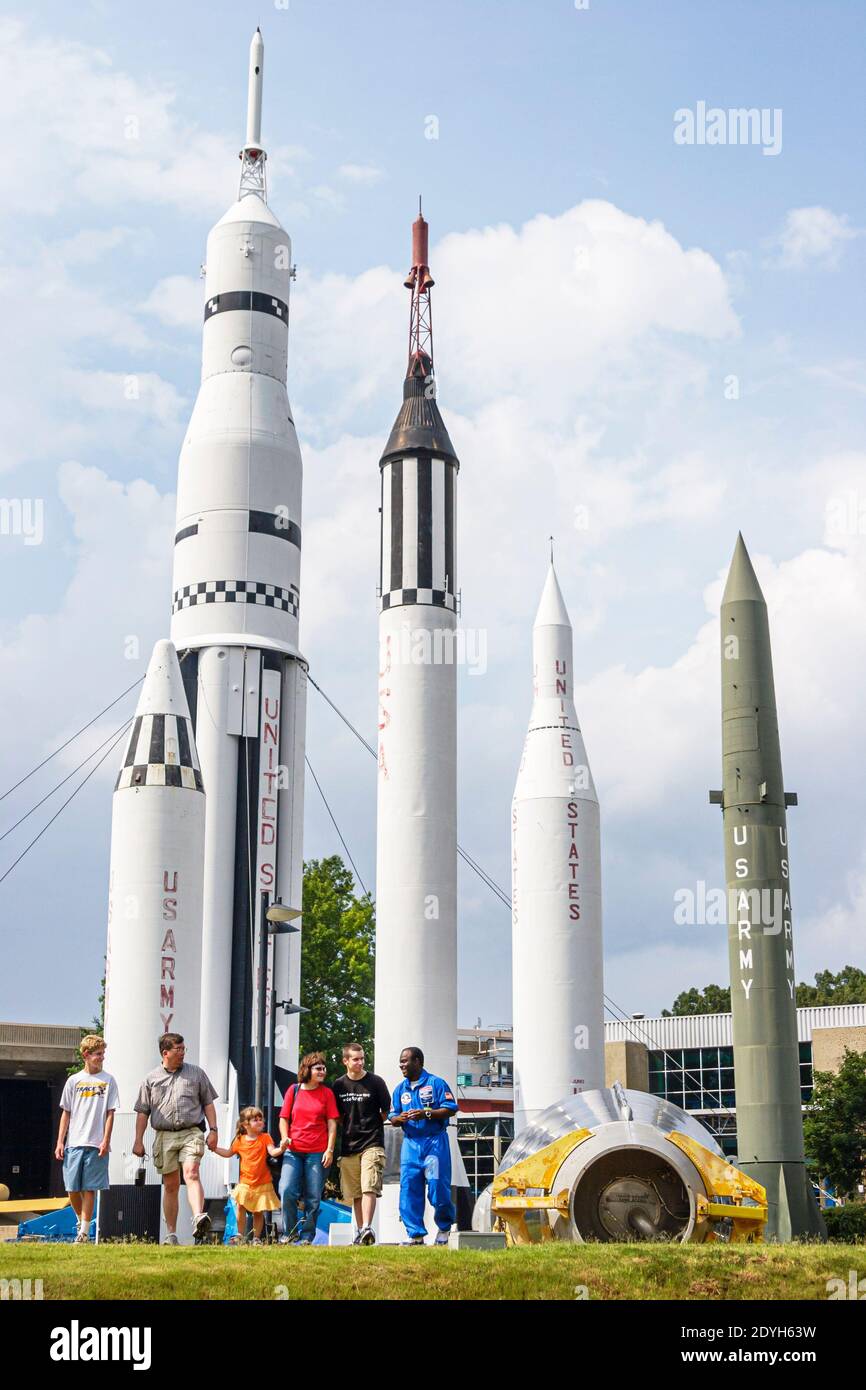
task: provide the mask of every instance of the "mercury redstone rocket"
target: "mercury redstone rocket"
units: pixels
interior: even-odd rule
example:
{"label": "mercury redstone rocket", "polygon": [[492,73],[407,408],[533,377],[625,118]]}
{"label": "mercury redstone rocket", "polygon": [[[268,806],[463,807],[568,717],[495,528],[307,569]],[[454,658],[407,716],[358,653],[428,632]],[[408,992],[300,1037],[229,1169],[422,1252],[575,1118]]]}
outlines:
{"label": "mercury redstone rocket", "polygon": [[798,1236],[825,1234],[805,1165],[801,1099],[786,809],[798,799],[784,789],[767,607],[744,543],[739,534],[721,604],[721,638],[723,790],[709,793],[711,802],[722,806],[728,905],[728,929],[739,1167],[767,1190],[768,1238],[786,1241]]}
{"label": "mercury redstone rocket", "polygon": [[105,1034],[110,1053],[110,1070],[117,1080],[123,1113],[131,1111],[142,1079],[159,1061],[155,1042],[164,1031],[183,1032],[192,1057],[198,1053],[201,970],[202,873],[205,818],[203,784],[188,707],[175,649],[169,641],[157,641],[146,675],[114,791],[113,804],[105,994]]}
{"label": "mercury redstone rocket", "polygon": [[[300,906],[302,890],[303,767],[307,669],[298,649],[302,463],[286,387],[290,282],[293,276],[290,238],[266,203],[265,152],[260,141],[264,42],[258,29],[251,43],[246,143],[241,151],[240,196],[211,231],[207,242],[202,381],[179,459],[171,635],[181,659],[206,795],[203,881],[201,1027],[199,1061],[229,1105],[253,1100],[254,964],[264,894]],[[300,948],[280,935],[275,938],[272,978],[278,1000],[299,996]],[[275,1078],[283,1090],[297,1052],[297,1018],[277,1029]]]}
{"label": "mercury redstone rocket", "polygon": [[573,700],[572,628],[551,560],[533,630],[533,706],[512,802],[512,904],[515,1135],[534,1122],[548,1107],[583,1091],[603,1090],[605,1082],[604,1051],[602,925],[599,805]]}
{"label": "mercury redstone rocket", "polygon": [[[459,462],[437,404],[434,373],[427,223],[419,211],[412,234],[412,265],[404,285],[411,291],[409,353],[401,406],[380,461],[381,496],[376,923],[376,1069],[393,1084],[399,1077],[398,1060],[402,1048],[415,1044],[424,1051],[426,1067],[455,1085],[457,1029],[456,651],[455,488]],[[467,1180],[455,1141],[452,1145],[454,1183],[459,1189]]]}

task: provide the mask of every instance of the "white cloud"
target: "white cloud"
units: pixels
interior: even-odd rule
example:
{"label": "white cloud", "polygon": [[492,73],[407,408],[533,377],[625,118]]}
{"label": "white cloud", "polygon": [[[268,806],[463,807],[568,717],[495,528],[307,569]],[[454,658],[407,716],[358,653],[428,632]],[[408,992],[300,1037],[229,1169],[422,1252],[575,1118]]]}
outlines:
{"label": "white cloud", "polygon": [[662,379],[695,342],[733,337],[740,331],[719,263],[702,250],[685,250],[661,224],[629,215],[604,200],[587,200],[557,217],[537,216],[517,230],[506,226],[447,236],[430,255],[436,284],[438,322],[448,321],[447,378],[458,382],[462,400],[518,391],[533,400],[549,417],[571,413],[574,398],[591,391],[603,394],[621,390],[618,374],[627,375],[631,383]]}
{"label": "white cloud", "polygon": [[[19,19],[0,19],[0,119],[8,149],[27,150],[28,178],[7,180],[4,201],[7,212],[31,211],[34,187],[39,189],[40,213],[49,214],[74,201],[113,207],[124,201],[169,205],[183,209],[222,212],[237,194],[238,137],[202,130],[179,113],[176,90],[153,80],[139,80],[116,68],[108,52],[80,43],[40,34]],[[269,150],[268,170],[273,185],[294,181],[296,166],[310,156],[299,147],[276,145]]]}
{"label": "white cloud", "polygon": [[[862,963],[863,955],[862,946],[866,924],[866,847],[861,861],[843,876],[842,882],[837,885],[828,885],[828,895],[832,900],[829,905],[806,920],[803,925],[807,939],[815,943],[823,943],[827,952],[832,954],[837,970],[841,963]],[[823,968],[820,963],[821,957],[817,956],[818,963],[814,970]]]}
{"label": "white cloud", "polygon": [[317,184],[310,191],[312,197],[318,205],[332,212],[342,212],[345,207],[345,199],[342,193],[326,184]]}
{"label": "white cloud", "polygon": [[127,418],[137,416],[151,419],[161,426],[172,430],[181,428],[188,412],[188,403],[172,384],[153,372],[114,373],[103,371],[85,371],[69,370],[62,375],[66,394],[86,410],[122,411]]}
{"label": "white cloud", "polygon": [[122,226],[104,229],[83,229],[70,237],[59,241],[55,244],[54,251],[60,259],[64,266],[90,265],[100,262],[106,254],[122,246],[139,245],[149,239],[147,234],[138,229]]}
{"label": "white cloud", "polygon": [[[96,349],[116,361],[136,364],[153,343],[134,313],[96,277],[87,277],[85,258],[90,255],[89,233],[66,241],[32,243],[27,254],[0,264],[0,287],[4,308],[4,339],[3,370],[0,374],[0,407],[5,425],[0,471],[8,471],[23,463],[81,453],[103,430],[86,411],[70,411],[67,388],[80,363]],[[104,238],[100,257],[103,267],[109,255],[124,249],[126,239],[113,233]]]}
{"label": "white cloud", "polygon": [[850,226],[847,216],[837,214],[822,206],[812,206],[789,210],[784,226],[777,240],[778,264],[784,269],[803,269],[811,265],[834,270],[838,266],[844,245],[857,236],[857,231]]}
{"label": "white cloud", "polygon": [[803,369],[804,375],[818,381],[826,382],[839,389],[862,396],[866,395],[866,362],[858,359],[844,359],[825,364],[818,364]]}
{"label": "white cloud", "polygon": [[385,177],[384,171],[375,166],[352,163],[347,163],[340,166],[337,172],[339,177],[345,181],[353,184],[365,186],[372,186],[382,181]]}
{"label": "white cloud", "polygon": [[[684,249],[658,222],[648,223],[605,202],[589,200],[556,217],[538,216],[517,229],[507,226],[449,235],[430,249],[435,282],[434,328],[440,391],[450,410],[477,411],[502,398],[520,400],[527,421],[569,429],[581,402],[591,397],[595,406],[594,426],[606,401],[651,394],[654,406],[702,386],[696,355],[706,345],[735,338],[740,329],[720,266],[705,251]],[[305,348],[291,367],[293,389],[316,379],[341,380],[325,418],[335,431],[350,425],[358,405],[379,394],[394,400],[404,367],[409,301],[400,273],[379,266],[352,278],[344,276],[301,277],[294,298],[294,333]]]}
{"label": "white cloud", "polygon": [[[59,499],[70,515],[74,540],[74,569],[68,585],[54,612],[23,616],[0,646],[0,687],[3,691],[2,760],[7,771],[28,767],[64,740],[79,724],[144,671],[153,642],[165,630],[170,601],[172,543],[175,514],[174,495],[162,495],[150,484],[139,479],[125,486],[108,478],[103,471],[67,461],[58,472]],[[138,640],[140,657],[129,661],[126,644],[130,636]],[[102,736],[123,717],[123,708],[107,717]]]}
{"label": "white cloud", "polygon": [[204,282],[202,278],[174,275],[160,279],[141,306],[141,311],[152,315],[167,326],[200,331],[204,313]]}

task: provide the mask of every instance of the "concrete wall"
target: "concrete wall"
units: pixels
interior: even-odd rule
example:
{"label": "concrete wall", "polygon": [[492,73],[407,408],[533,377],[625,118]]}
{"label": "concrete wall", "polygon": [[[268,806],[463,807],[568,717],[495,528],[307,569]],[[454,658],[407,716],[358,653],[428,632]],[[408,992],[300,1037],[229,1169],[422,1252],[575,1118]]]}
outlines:
{"label": "concrete wall", "polygon": [[648,1081],[648,1050],[642,1043],[633,1041],[615,1041],[605,1043],[605,1084],[609,1087],[616,1081],[620,1081],[625,1087],[646,1092],[649,1088]]}
{"label": "concrete wall", "polygon": [[836,1072],[841,1065],[846,1047],[851,1051],[866,1052],[866,1027],[840,1027],[838,1028],[814,1028],[812,1034],[812,1058],[814,1071]]}

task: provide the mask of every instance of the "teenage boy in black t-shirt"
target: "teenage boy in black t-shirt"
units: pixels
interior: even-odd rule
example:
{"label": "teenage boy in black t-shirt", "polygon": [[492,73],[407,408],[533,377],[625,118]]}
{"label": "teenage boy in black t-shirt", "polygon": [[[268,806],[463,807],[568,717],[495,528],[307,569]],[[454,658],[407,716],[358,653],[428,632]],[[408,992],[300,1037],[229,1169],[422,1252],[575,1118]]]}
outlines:
{"label": "teenage boy in black t-shirt", "polygon": [[375,1245],[375,1236],[372,1228],[377,1198],[381,1196],[385,1159],[384,1136],[384,1121],[390,1111],[391,1097],[385,1082],[378,1075],[365,1071],[365,1054],[362,1044],[352,1042],[344,1045],[342,1052],[346,1073],[334,1083],[332,1089],[337,1101],[341,1123],[341,1150],[340,1169],[343,1200],[353,1204],[357,1231],[353,1244]]}

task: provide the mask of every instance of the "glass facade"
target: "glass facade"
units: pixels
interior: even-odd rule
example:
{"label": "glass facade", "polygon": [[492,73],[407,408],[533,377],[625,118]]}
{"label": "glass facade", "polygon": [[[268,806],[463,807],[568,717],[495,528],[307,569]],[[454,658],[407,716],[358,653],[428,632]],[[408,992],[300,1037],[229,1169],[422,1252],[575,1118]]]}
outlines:
{"label": "glass facade", "polygon": [[475,1198],[492,1182],[502,1157],[512,1141],[514,1132],[513,1115],[457,1115],[457,1134],[459,1147],[464,1161],[471,1190]]}
{"label": "glass facade", "polygon": [[[708,1047],[696,1049],[677,1049],[648,1052],[649,1092],[663,1097],[686,1111],[701,1112],[700,1118],[712,1131],[726,1154],[732,1157],[736,1152],[736,1101],[732,1047]],[[812,1042],[799,1043],[801,1100],[805,1106],[812,1097]]]}

